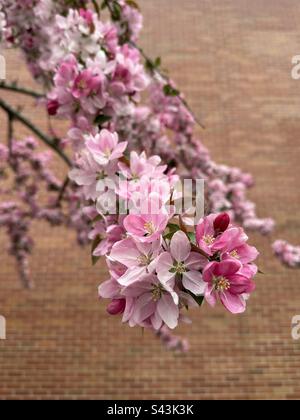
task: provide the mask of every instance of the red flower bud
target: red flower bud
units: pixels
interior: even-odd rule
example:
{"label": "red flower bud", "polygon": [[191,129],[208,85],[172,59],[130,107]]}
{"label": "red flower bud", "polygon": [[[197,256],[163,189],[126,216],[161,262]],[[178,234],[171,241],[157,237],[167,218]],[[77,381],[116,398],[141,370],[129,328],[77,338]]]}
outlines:
{"label": "red flower bud", "polygon": [[59,102],[56,100],[49,100],[47,104],[48,115],[49,114],[51,116],[55,116],[59,107]]}
{"label": "red flower bud", "polygon": [[230,223],[230,218],[228,214],[227,213],[223,213],[219,215],[215,218],[214,225],[215,233],[218,234],[222,233],[226,231]]}
{"label": "red flower bud", "polygon": [[113,299],[107,308],[107,312],[111,315],[118,315],[124,313],[126,304],[126,300],[124,299]]}

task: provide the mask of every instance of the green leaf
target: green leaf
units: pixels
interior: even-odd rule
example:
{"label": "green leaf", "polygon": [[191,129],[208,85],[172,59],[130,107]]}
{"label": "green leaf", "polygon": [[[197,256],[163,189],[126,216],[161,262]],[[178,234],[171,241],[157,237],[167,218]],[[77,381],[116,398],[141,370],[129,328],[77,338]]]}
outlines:
{"label": "green leaf", "polygon": [[188,236],[190,240],[193,244],[196,244],[196,236],[194,232],[188,232]]}
{"label": "green leaf", "polygon": [[166,96],[173,96],[175,97],[180,95],[180,91],[174,88],[169,84],[168,84],[164,86],[163,90]]}
{"label": "green leaf", "polygon": [[180,227],[176,224],[169,223],[167,227],[169,230],[169,231],[165,236],[164,234],[164,239],[166,239],[171,240],[175,233],[180,230]]}
{"label": "green leaf", "polygon": [[161,57],[157,57],[155,61],[155,67],[158,68],[160,67],[162,62]]}
{"label": "green leaf", "polygon": [[187,291],[186,291],[196,302],[200,308],[202,305],[204,300],[204,296],[197,296],[192,293],[193,292]]}
{"label": "green leaf", "polygon": [[160,57],[157,57],[154,61],[150,59],[147,59],[145,65],[147,69],[148,70],[152,72],[160,67],[162,61]]}
{"label": "green leaf", "polygon": [[136,1],[132,0],[126,0],[126,4],[129,6],[138,10],[140,10],[140,8]]}
{"label": "green leaf", "polygon": [[119,3],[118,2],[114,2],[113,6],[112,19],[115,21],[119,21],[121,18],[122,13],[122,9]]}
{"label": "green leaf", "polygon": [[106,123],[110,121],[111,121],[112,117],[110,116],[106,116],[108,115],[100,114],[102,115],[98,115],[95,119],[95,124],[101,126]]}

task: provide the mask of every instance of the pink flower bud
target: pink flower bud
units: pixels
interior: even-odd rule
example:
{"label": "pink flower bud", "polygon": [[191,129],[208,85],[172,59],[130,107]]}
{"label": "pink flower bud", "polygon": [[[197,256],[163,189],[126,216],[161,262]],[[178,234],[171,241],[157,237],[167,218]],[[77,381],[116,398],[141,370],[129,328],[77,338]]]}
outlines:
{"label": "pink flower bud", "polygon": [[117,315],[122,314],[125,310],[126,303],[125,299],[113,299],[107,308],[107,312],[111,315]]}
{"label": "pink flower bud", "polygon": [[47,104],[48,115],[49,114],[51,116],[55,116],[59,107],[59,102],[56,100],[49,100]]}
{"label": "pink flower bud", "polygon": [[214,223],[214,229],[216,234],[222,233],[226,231],[230,223],[230,218],[228,214],[227,213],[223,213],[219,215],[218,215],[215,220]]}

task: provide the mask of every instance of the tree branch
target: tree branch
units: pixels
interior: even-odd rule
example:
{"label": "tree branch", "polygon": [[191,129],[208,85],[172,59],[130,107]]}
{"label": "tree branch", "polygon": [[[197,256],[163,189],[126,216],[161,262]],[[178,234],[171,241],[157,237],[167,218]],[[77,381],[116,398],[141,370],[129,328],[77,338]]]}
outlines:
{"label": "tree branch", "polygon": [[0,106],[7,114],[20,122],[29,129],[37,136],[49,147],[54,150],[56,154],[60,156],[63,160],[69,167],[73,166],[71,161],[65,153],[56,146],[55,142],[40,130],[28,119],[1,99],[0,100]]}
{"label": "tree branch", "polygon": [[13,128],[13,124],[14,118],[12,114],[8,113],[7,118],[8,116],[8,123],[7,136],[7,140],[9,152],[10,158],[12,155],[12,141],[14,133]]}
{"label": "tree branch", "polygon": [[61,202],[64,196],[64,194],[70,182],[70,180],[68,176],[67,176],[60,190],[57,201],[56,203],[59,208],[61,203]]}
{"label": "tree branch", "polygon": [[18,93],[30,96],[37,99],[43,98],[45,95],[42,94],[32,90],[26,88],[20,87],[14,84],[7,84],[4,82],[0,82],[0,89],[7,90]]}
{"label": "tree branch", "polygon": [[98,0],[92,0],[92,3],[96,12],[99,17],[100,15],[100,7],[97,1]]}

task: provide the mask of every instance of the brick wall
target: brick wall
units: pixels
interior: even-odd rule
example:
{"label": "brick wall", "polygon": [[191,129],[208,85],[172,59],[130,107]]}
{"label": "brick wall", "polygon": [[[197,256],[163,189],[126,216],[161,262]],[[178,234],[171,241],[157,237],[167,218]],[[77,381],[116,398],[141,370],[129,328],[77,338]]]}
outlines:
{"label": "brick wall", "polygon": [[[22,289],[17,277],[13,259],[5,254],[6,238],[0,234],[0,313],[7,318],[7,341],[0,341],[0,398],[92,398],[103,399],[196,398],[300,398],[300,343],[291,340],[291,318],[300,313],[299,272],[285,269],[272,257],[268,239],[252,234],[252,241],[261,251],[260,267],[266,274],[257,278],[258,287],[245,315],[236,317],[229,315],[220,308],[213,310],[206,306],[192,313],[193,325],[180,328],[191,340],[191,351],[186,355],[177,355],[165,351],[151,334],[121,326],[118,319],[107,318],[104,304],[97,301],[97,286],[106,276],[104,264],[91,269],[88,249],[78,249],[72,232],[37,223],[34,227],[36,247],[31,266],[36,288],[30,292]],[[300,83],[290,79],[291,57],[299,53],[300,26],[297,17],[300,13],[299,0],[251,0],[139,0],[146,16],[142,43],[153,56],[161,55],[166,66],[182,88],[196,113],[205,122],[207,129],[199,132],[217,160],[239,166],[255,174],[258,184],[250,195],[258,204],[260,216],[274,216],[278,222],[277,237],[284,237],[295,243],[299,242],[300,225],[299,218],[300,193],[297,179],[299,175]],[[22,84],[32,86],[32,82],[16,52],[6,53],[9,80],[19,79]],[[16,105],[26,104],[26,113],[46,129],[45,116],[40,108],[36,109],[30,100],[1,92],[4,98]],[[0,111],[1,142],[5,137],[5,119]],[[56,170],[63,174],[66,169],[57,162]],[[17,133],[21,136],[27,132],[20,126]]]}

